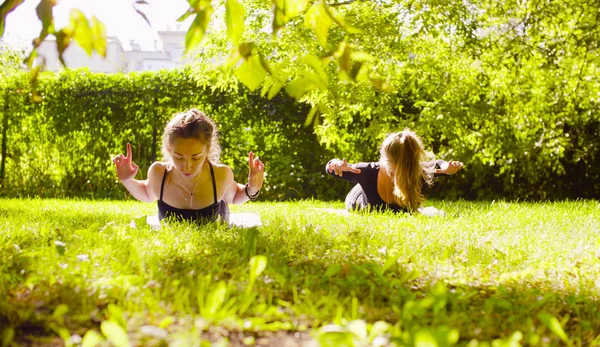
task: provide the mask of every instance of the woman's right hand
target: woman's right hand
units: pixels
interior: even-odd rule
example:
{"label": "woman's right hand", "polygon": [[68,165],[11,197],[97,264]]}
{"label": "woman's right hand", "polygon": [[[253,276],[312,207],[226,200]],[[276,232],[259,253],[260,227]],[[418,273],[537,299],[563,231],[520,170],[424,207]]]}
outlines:
{"label": "woman's right hand", "polygon": [[343,160],[335,159],[331,160],[327,165],[326,170],[331,173],[333,173],[338,176],[343,176],[343,172],[350,172],[358,174],[362,170],[351,167],[347,162],[345,158]]}
{"label": "woman's right hand", "polygon": [[113,158],[113,163],[115,164],[119,180],[122,182],[132,179],[138,172],[139,168],[136,164],[132,162],[132,156],[131,145],[127,142],[127,153],[125,157],[122,153],[118,155]]}

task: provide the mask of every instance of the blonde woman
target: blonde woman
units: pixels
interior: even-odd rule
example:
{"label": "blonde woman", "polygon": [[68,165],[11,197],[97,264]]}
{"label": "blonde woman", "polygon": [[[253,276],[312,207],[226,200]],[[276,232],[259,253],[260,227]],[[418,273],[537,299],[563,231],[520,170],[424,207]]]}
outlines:
{"label": "blonde woman", "polygon": [[233,171],[227,166],[219,163],[220,149],[216,125],[213,120],[197,109],[191,109],[174,116],[165,127],[163,137],[162,150],[165,161],[152,163],[148,171],[148,178],[144,180],[133,179],[140,168],[132,160],[131,146],[127,143],[127,155],[119,154],[113,159],[118,177],[128,191],[137,199],[144,202],[157,202],[159,219],[170,217],[175,219],[203,223],[218,220],[227,222],[229,218],[228,203],[240,204],[257,198],[263,183],[264,173],[264,164],[249,151],[249,169],[248,184],[239,184],[234,179]]}
{"label": "blonde woman", "polygon": [[326,166],[326,173],[357,184],[348,194],[345,201],[347,210],[361,210],[367,208],[378,210],[407,211],[417,211],[425,199],[422,193],[423,184],[432,185],[434,177],[438,175],[451,175],[463,168],[463,163],[458,161],[429,160],[430,155],[424,148],[421,140],[416,134],[408,129],[388,135],[380,147],[380,162],[362,162],[354,164],[347,163],[346,159],[331,159]]}

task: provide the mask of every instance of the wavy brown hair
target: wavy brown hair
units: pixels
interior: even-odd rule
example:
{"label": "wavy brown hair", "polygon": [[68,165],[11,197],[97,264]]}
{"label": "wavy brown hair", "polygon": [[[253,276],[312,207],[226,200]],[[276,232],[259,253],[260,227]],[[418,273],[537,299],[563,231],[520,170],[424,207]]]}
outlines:
{"label": "wavy brown hair", "polygon": [[180,113],[173,116],[166,126],[163,134],[162,147],[162,152],[165,160],[171,162],[171,156],[168,149],[175,140],[181,138],[185,139],[192,138],[197,139],[208,146],[208,160],[212,163],[218,163],[220,158],[221,148],[218,142],[218,133],[216,125],[214,121],[204,113],[194,108]]}
{"label": "wavy brown hair", "polygon": [[432,159],[432,155],[424,149],[421,139],[413,132],[409,129],[406,129],[401,132],[393,133],[387,136],[380,147],[381,164],[392,178],[394,185],[393,195],[395,204],[406,207],[411,211],[416,211],[425,199],[422,193],[422,185],[423,181],[431,186],[433,182],[434,163],[430,164],[428,161]]}

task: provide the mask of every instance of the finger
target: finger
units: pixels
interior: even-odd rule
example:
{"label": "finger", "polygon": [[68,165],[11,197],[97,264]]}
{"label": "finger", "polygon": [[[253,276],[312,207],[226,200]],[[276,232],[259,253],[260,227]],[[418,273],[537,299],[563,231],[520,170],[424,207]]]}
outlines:
{"label": "finger", "polygon": [[350,171],[349,169],[350,172],[355,173],[357,174],[361,172],[361,170],[359,169],[350,167]]}
{"label": "finger", "polygon": [[263,171],[264,169],[264,163],[262,163],[259,159],[255,159],[255,169],[259,171]]}
{"label": "finger", "polygon": [[252,172],[254,168],[254,154],[251,150],[249,153],[249,166],[250,172]]}
{"label": "finger", "polygon": [[125,157],[126,158],[131,158],[132,154],[131,146],[130,143],[127,143],[127,153]]}

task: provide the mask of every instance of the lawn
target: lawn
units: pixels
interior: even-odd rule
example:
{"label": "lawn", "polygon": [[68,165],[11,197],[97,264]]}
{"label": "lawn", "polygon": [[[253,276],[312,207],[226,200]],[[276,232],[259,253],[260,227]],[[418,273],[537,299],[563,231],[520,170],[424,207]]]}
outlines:
{"label": "lawn", "polygon": [[354,214],[346,217],[323,209],[343,207],[342,203],[307,201],[279,203],[256,202],[232,207],[232,212],[258,213],[264,225],[253,229],[211,224],[200,228],[183,224],[170,224],[156,230],[145,223],[145,216],[157,213],[155,205],[132,202],[60,200],[0,200],[0,345],[93,345],[196,346],[213,345],[434,346],[600,345],[600,202],[580,201],[548,203],[468,202],[427,202],[447,212],[443,217],[401,214]]}

